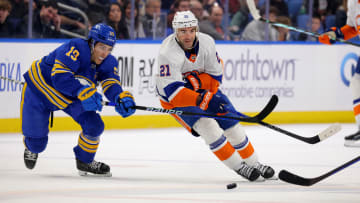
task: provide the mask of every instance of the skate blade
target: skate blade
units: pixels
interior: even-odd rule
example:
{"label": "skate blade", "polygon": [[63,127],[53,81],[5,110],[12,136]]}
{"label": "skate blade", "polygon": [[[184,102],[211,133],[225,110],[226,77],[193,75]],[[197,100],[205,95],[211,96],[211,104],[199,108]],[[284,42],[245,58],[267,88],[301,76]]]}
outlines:
{"label": "skate blade", "polygon": [[251,182],[264,182],[265,180],[266,179],[261,176],[260,176],[255,180]]}
{"label": "skate blade", "polygon": [[112,173],[110,172],[103,174],[96,174],[88,172],[82,171],[78,171],[79,175],[82,176],[97,177],[112,177]]}
{"label": "skate blade", "polygon": [[278,177],[274,175],[275,176],[265,179],[268,180],[278,180],[279,178]]}
{"label": "skate blade", "polygon": [[344,146],[349,147],[360,147],[360,141],[346,140],[345,141]]}

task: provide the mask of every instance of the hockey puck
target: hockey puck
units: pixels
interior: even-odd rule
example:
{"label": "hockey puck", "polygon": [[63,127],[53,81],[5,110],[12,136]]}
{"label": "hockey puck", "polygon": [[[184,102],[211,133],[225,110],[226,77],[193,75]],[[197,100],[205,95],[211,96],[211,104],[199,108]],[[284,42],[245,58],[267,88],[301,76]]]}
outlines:
{"label": "hockey puck", "polygon": [[237,184],[236,183],[232,183],[227,185],[227,189],[232,189],[237,187]]}

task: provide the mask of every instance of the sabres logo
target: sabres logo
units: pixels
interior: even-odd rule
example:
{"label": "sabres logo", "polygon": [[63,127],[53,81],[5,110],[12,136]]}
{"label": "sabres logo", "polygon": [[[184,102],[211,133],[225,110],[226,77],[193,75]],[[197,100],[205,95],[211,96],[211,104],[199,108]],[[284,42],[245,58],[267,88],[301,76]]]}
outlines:
{"label": "sabres logo", "polygon": [[109,35],[111,36],[115,36],[114,32],[110,31]]}

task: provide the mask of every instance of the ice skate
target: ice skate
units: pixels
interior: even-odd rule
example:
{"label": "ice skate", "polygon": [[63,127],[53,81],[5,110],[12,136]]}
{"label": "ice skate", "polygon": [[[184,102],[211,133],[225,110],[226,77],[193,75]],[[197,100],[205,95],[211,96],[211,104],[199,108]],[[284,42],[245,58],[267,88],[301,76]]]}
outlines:
{"label": "ice skate", "polygon": [[278,179],[274,176],[275,172],[273,168],[269,166],[261,164],[262,163],[257,162],[254,166],[254,168],[258,169],[262,177],[266,179],[276,179],[274,180]]}
{"label": "ice skate", "polygon": [[91,174],[91,175],[107,177],[111,177],[112,175],[110,171],[110,167],[106,164],[101,162],[98,162],[94,160],[90,163],[85,163],[81,161],[78,159],[76,159],[76,164],[77,168],[79,171],[79,175],[82,176],[87,176]]}
{"label": "ice skate", "polygon": [[260,175],[261,175],[259,170],[246,164],[245,162],[242,162],[239,169],[235,171],[237,172],[236,173],[240,175],[246,179],[250,181],[254,181],[258,179]]}
{"label": "ice skate", "polygon": [[345,141],[344,145],[347,147],[360,147],[360,129],[359,131],[351,135],[347,136],[343,139],[345,139]]}
{"label": "ice skate", "polygon": [[29,169],[33,169],[35,167],[38,156],[38,154],[37,153],[33,153],[29,150],[26,148],[25,147],[24,154],[24,160],[25,166]]}

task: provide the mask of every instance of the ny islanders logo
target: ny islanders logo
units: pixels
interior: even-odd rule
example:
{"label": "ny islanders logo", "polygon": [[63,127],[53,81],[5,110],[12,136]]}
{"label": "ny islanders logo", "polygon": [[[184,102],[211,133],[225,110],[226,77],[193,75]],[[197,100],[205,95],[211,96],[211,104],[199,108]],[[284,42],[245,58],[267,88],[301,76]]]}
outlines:
{"label": "ny islanders logo", "polygon": [[353,76],[355,72],[356,72],[360,73],[360,70],[356,70],[356,65],[359,58],[359,57],[357,54],[353,53],[348,53],[344,58],[341,63],[341,67],[340,71],[342,82],[347,86],[349,86],[351,77]]}

